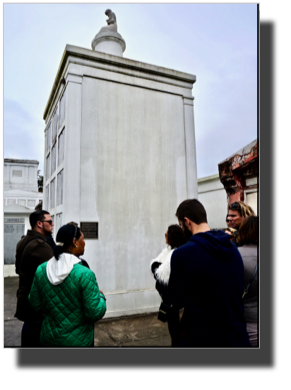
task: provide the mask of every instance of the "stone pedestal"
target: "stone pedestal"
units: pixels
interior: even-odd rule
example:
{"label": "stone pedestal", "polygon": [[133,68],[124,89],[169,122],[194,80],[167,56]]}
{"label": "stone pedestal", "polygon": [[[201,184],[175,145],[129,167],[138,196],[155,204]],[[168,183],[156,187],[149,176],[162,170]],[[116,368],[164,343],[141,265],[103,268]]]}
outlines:
{"label": "stone pedestal", "polygon": [[93,50],[105,53],[122,57],[125,50],[126,46],[125,42],[121,35],[117,32],[104,29],[104,31],[99,32],[92,41],[91,46]]}

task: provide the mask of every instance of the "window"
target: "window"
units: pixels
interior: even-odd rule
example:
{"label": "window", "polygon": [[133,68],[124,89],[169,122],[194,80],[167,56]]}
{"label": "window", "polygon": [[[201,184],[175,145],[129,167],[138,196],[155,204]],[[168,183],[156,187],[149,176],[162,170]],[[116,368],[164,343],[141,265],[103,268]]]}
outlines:
{"label": "window", "polygon": [[35,207],[35,200],[28,199],[27,203],[28,207]]}
{"label": "window", "polygon": [[56,141],[52,148],[51,153],[51,174],[53,174],[53,173],[56,169],[56,146],[57,144]]}
{"label": "window", "polygon": [[49,210],[49,186],[48,184],[45,188],[45,195],[44,193],[45,197],[44,199],[45,201],[45,205],[44,205],[46,210]]}
{"label": "window", "polygon": [[54,141],[57,134],[57,119],[58,121],[57,109],[56,109],[53,116],[52,125],[52,141]]}
{"label": "window", "polygon": [[51,209],[55,207],[55,179],[53,179],[50,184],[50,207]]}
{"label": "window", "polygon": [[49,154],[46,159],[46,178],[44,179],[48,180],[50,176],[50,154]]}
{"label": "window", "polygon": [[59,214],[56,214],[56,219],[55,223],[56,225],[54,230],[56,234],[62,225],[62,213]]}
{"label": "window", "polygon": [[64,170],[63,170],[58,174],[57,179],[57,206],[63,204],[63,174]]}
{"label": "window", "polygon": [[64,128],[59,136],[58,141],[58,166],[64,159],[64,138],[65,130]]}
{"label": "window", "polygon": [[50,121],[49,125],[46,130],[45,135],[45,152],[48,152],[51,146],[51,123]]}
{"label": "window", "polygon": [[20,170],[13,170],[12,175],[14,177],[22,177],[22,171]]}
{"label": "window", "polygon": [[59,125],[61,126],[65,118],[65,91],[61,99],[60,104],[60,118]]}

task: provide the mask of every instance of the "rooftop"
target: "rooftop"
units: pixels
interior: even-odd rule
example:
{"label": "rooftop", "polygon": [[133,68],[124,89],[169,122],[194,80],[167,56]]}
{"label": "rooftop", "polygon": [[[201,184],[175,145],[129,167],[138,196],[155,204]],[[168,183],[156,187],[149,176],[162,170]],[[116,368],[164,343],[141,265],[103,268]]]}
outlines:
{"label": "rooftop", "polygon": [[15,163],[20,164],[18,163],[25,164],[39,164],[39,161],[35,160],[31,160],[17,159],[8,158],[4,158],[4,163]]}

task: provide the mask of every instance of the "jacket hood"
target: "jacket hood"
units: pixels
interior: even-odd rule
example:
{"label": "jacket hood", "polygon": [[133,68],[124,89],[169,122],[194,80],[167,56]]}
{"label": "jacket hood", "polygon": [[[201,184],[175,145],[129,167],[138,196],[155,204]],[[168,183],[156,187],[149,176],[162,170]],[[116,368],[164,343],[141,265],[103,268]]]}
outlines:
{"label": "jacket hood", "polygon": [[80,259],[73,255],[68,253],[64,253],[59,256],[59,260],[56,260],[55,257],[49,260],[47,264],[46,269],[47,276],[49,280],[53,285],[57,285],[62,283],[65,280],[72,270],[75,264],[79,263],[82,261]]}
{"label": "jacket hood", "polygon": [[210,255],[215,257],[224,262],[228,260],[233,255],[233,251],[235,246],[230,240],[230,236],[226,233],[221,230],[212,230],[210,231],[196,234],[191,237],[190,242],[196,242],[203,246],[203,247]]}

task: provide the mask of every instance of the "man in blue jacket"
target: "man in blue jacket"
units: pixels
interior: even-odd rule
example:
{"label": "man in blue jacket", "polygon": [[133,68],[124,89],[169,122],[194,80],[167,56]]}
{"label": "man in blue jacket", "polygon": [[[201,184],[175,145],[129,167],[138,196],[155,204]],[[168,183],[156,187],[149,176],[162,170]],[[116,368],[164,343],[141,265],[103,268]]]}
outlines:
{"label": "man in blue jacket", "polygon": [[[189,239],[188,243],[177,249],[173,252],[171,260],[171,272],[169,282],[169,292],[171,297],[172,309],[176,314],[176,332],[173,345],[183,347],[214,347],[218,348],[237,347],[250,347],[244,316],[243,302],[242,298],[244,281],[244,274],[243,263],[238,250],[231,242],[228,235],[222,231],[211,231],[208,225],[206,211],[202,204],[196,198],[183,201],[179,206],[176,213],[180,225]],[[179,310],[182,306],[184,310],[183,316],[179,324]]]}

